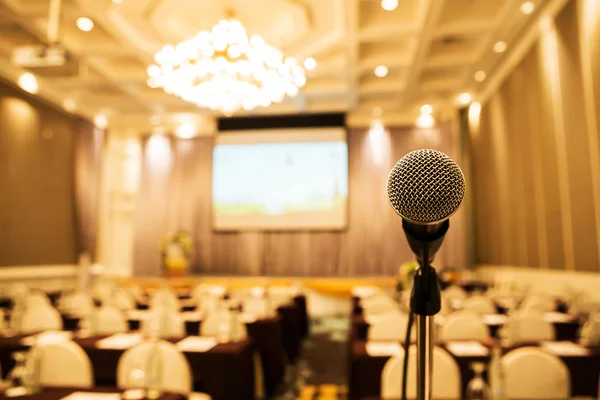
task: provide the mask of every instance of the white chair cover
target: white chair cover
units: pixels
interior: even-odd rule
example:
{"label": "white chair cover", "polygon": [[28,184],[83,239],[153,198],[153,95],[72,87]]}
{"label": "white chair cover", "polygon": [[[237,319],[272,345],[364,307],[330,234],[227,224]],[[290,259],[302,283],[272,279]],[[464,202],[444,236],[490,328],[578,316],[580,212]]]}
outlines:
{"label": "white chair cover", "polygon": [[361,301],[361,305],[363,309],[366,314],[370,314],[385,313],[399,310],[399,306],[393,299],[386,295],[383,294],[379,295],[375,295]]}
{"label": "white chair cover", "polygon": [[[200,336],[218,336],[222,334],[227,334],[231,337],[235,336],[234,340],[240,340],[247,337],[247,330],[245,325],[238,317],[236,320],[234,326],[232,326],[231,313],[228,311],[222,311],[209,314],[207,318],[202,323],[200,326]],[[233,328],[234,332],[231,331]]]}
{"label": "white chair cover", "polygon": [[508,323],[503,329],[503,335],[507,335],[512,340],[518,342],[526,342],[549,341],[555,340],[555,330],[553,324],[545,320],[542,313],[534,309],[516,311],[514,314],[510,316]]}
{"label": "white chair cover", "polygon": [[532,295],[524,299],[519,308],[519,309],[524,310],[529,309],[533,309],[537,310],[541,312],[550,312],[555,311],[556,304],[553,298],[549,296],[538,294]]}
{"label": "white chair cover", "polygon": [[261,317],[265,317],[274,315],[274,311],[270,304],[268,299],[263,297],[264,298],[248,298],[243,301],[243,312],[249,314],[255,315]]}
{"label": "white chair cover", "polygon": [[94,334],[111,334],[127,332],[129,329],[127,320],[124,314],[120,310],[115,307],[109,306],[102,306],[93,314],[94,322],[93,326]]}
{"label": "white chair cover", "polygon": [[175,338],[184,337],[186,333],[185,328],[185,322],[181,317],[177,311],[171,308],[153,308],[145,320],[144,318],[141,323],[141,329],[144,334],[151,336],[155,336],[163,338]]}
{"label": "white chair cover", "polygon": [[169,308],[174,310],[179,311],[181,307],[180,301],[174,291],[166,288],[161,288],[153,293],[150,302],[150,308]]}
{"label": "white chair cover", "polygon": [[52,306],[50,301],[47,295],[40,291],[31,291],[25,298],[25,308]]}
{"label": "white chair cover", "polygon": [[[459,366],[452,356],[440,347],[434,346],[433,351],[433,367],[434,371],[432,383],[432,390],[433,398],[454,400],[461,398],[461,378]],[[401,398],[401,388],[404,354],[400,354],[392,357],[386,363],[382,372],[381,379],[381,395],[382,399],[397,399]],[[407,398],[416,398],[416,347],[412,344],[409,349],[408,373],[407,386]]]}
{"label": "white chair cover", "polygon": [[90,315],[93,311],[95,307],[94,301],[91,295],[87,293],[83,292],[75,292],[61,296],[58,307],[64,313],[80,317],[84,317]]}
{"label": "white chair cover", "polygon": [[504,365],[507,397],[513,399],[568,399],[570,395],[570,379],[569,370],[559,358],[538,348],[532,347],[525,347],[511,351],[502,358]]}
{"label": "white chair cover", "polygon": [[218,296],[208,293],[207,293],[199,297],[194,297],[197,302],[197,307],[201,309],[204,313],[212,313],[217,311],[221,309],[224,305],[224,301],[222,297]]}
{"label": "white chair cover", "polygon": [[39,332],[49,330],[63,330],[63,322],[60,313],[55,309],[50,306],[42,306],[40,307],[27,308],[22,316],[20,329],[21,333],[28,333]]}
{"label": "white chair cover", "polygon": [[159,385],[162,390],[186,395],[190,393],[192,389],[192,376],[190,367],[187,360],[183,354],[175,345],[165,341],[147,341],[127,350],[120,358],[117,367],[117,385],[119,389],[135,388],[128,381],[129,375],[133,369],[140,369],[148,373],[151,367],[149,364],[154,351],[158,352],[161,365],[159,380]]}
{"label": "white chair cover", "polygon": [[[404,341],[406,337],[406,333],[408,322],[408,316],[403,314],[394,313],[390,314],[386,314],[368,328],[368,340]],[[411,333],[411,341],[416,339],[414,324]]]}
{"label": "white chair cover", "polygon": [[496,314],[497,310],[495,305],[492,299],[486,296],[473,296],[468,298],[463,301],[463,310],[473,311],[479,314]]}
{"label": "white chair cover", "polygon": [[84,350],[77,343],[70,341],[50,342],[39,346],[37,350],[40,356],[39,371],[40,382],[42,386],[63,387],[90,388],[94,386],[93,370],[91,362]]}
{"label": "white chair cover", "polygon": [[455,285],[450,285],[442,292],[442,296],[445,300],[449,302],[453,309],[459,309],[464,301],[467,297],[466,291],[460,287]]}
{"label": "white chair cover", "polygon": [[14,301],[20,298],[23,299],[29,294],[29,288],[26,284],[22,283],[13,283],[8,286],[7,291],[8,296]]}
{"label": "white chair cover", "polygon": [[480,315],[471,311],[461,311],[449,315],[442,326],[441,333],[442,339],[443,341],[464,340],[472,340],[479,341],[487,339],[489,336],[489,329],[482,320]]}
{"label": "white chair cover", "polygon": [[128,311],[136,308],[136,303],[135,298],[127,289],[120,288],[115,291],[113,305],[117,307],[120,310],[124,311]]}

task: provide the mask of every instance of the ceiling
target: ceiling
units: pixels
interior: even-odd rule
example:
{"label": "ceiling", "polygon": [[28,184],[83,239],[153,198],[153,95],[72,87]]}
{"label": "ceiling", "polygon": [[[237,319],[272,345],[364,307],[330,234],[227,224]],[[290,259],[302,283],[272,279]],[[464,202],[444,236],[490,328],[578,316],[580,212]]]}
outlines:
{"label": "ceiling", "polygon": [[[316,69],[308,72],[308,82],[298,96],[254,113],[282,113],[348,111],[350,125],[367,125],[377,107],[386,123],[403,123],[415,120],[423,103],[431,104],[437,112],[455,107],[457,95],[462,92],[477,93],[486,82],[477,82],[474,78],[475,71],[484,70],[490,76],[526,27],[546,4],[546,0],[535,0],[536,10],[527,16],[519,10],[523,0],[401,0],[394,11],[384,11],[379,0],[123,0],[118,5],[111,0],[63,0],[60,27],[61,42],[79,59],[79,73],[72,76],[38,77],[40,95],[58,103],[68,100],[80,113],[89,117],[101,113],[107,116],[110,124],[141,126],[188,120],[198,124],[214,120],[214,114],[146,85],[146,69],[153,59],[153,54],[166,44],[178,42],[212,26],[225,17],[228,9],[234,9],[237,17],[250,33],[258,33],[269,43],[296,57],[313,57],[317,62]],[[39,43],[45,42],[49,0],[0,0],[0,74],[14,82],[21,72],[10,65],[10,53],[16,46]],[[90,32],[80,31],[75,24],[79,16],[90,17],[96,25]],[[493,52],[493,44],[500,40],[508,42],[508,51],[502,54]],[[373,72],[376,65],[386,65],[389,71],[387,77],[377,78]]]}

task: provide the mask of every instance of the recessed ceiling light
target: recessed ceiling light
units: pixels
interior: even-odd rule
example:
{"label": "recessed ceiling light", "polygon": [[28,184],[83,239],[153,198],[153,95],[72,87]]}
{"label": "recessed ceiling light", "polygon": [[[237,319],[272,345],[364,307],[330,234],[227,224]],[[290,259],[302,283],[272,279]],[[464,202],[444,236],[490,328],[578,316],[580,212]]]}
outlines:
{"label": "recessed ceiling light", "polygon": [[82,31],[87,32],[91,31],[94,27],[94,23],[90,18],[84,17],[79,17],[76,22],[77,27]]}
{"label": "recessed ceiling light", "polygon": [[106,128],[108,124],[108,122],[106,116],[102,114],[97,114],[94,118],[94,125],[99,128],[102,129]]}
{"label": "recessed ceiling light", "polygon": [[493,51],[496,53],[501,53],[505,52],[508,46],[506,42],[504,41],[497,41],[493,46]]}
{"label": "recessed ceiling light", "polygon": [[36,77],[32,74],[28,72],[21,74],[19,78],[18,79],[18,85],[24,90],[28,92],[33,94],[37,93],[38,89],[38,83]]}
{"label": "recessed ceiling light", "polygon": [[474,75],[475,80],[479,82],[483,82],[486,78],[486,73],[482,70],[478,70]]}
{"label": "recessed ceiling light", "polygon": [[420,109],[422,114],[431,114],[433,110],[432,106],[428,104],[424,104]]}
{"label": "recessed ceiling light", "polygon": [[396,9],[398,6],[398,0],[381,0],[381,6],[384,10],[388,11],[392,11]]}
{"label": "recessed ceiling light", "polygon": [[532,13],[534,11],[535,7],[534,3],[531,1],[526,1],[521,4],[520,9],[523,14],[528,15]]}
{"label": "recessed ceiling light", "polygon": [[457,98],[457,99],[460,104],[466,105],[470,103],[472,99],[472,96],[468,93],[464,92],[466,93],[461,93]]}
{"label": "recessed ceiling light", "polygon": [[74,112],[76,109],[76,105],[74,101],[68,99],[63,102],[63,106],[66,111],[70,112]]}
{"label": "recessed ceiling light", "polygon": [[435,120],[431,114],[427,114],[425,113],[423,114],[422,114],[417,118],[416,123],[417,127],[421,128],[425,128],[425,129],[434,127],[435,121]]}
{"label": "recessed ceiling light", "polygon": [[388,68],[384,65],[379,65],[375,67],[374,72],[374,73],[376,76],[381,78],[387,76],[388,72]]}
{"label": "recessed ceiling light", "polygon": [[176,130],[176,136],[183,139],[188,139],[193,137],[195,133],[195,129],[193,125],[189,124],[181,124]]}
{"label": "recessed ceiling light", "polygon": [[316,66],[316,62],[314,58],[310,57],[304,60],[304,66],[307,70],[311,70],[315,69]]}

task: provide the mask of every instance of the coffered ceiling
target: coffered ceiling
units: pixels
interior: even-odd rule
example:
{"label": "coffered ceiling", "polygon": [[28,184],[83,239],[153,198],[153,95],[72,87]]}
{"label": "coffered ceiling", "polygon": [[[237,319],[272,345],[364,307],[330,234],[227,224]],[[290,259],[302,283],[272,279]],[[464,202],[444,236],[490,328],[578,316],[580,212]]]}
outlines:
{"label": "coffered ceiling", "polygon": [[[546,0],[534,0],[535,11],[528,15],[521,12],[522,0],[401,0],[394,11],[383,10],[379,0],[63,0],[60,25],[60,41],[76,56],[80,66],[78,74],[59,76],[37,76],[40,95],[61,104],[66,100],[80,113],[89,117],[102,113],[108,117],[109,123],[144,127],[152,121],[211,120],[215,115],[157,89],[149,88],[146,83],[146,68],[163,45],[180,41],[210,28],[232,10],[249,32],[261,35],[266,42],[280,48],[286,54],[301,58],[314,57],[318,66],[308,73],[308,82],[298,96],[254,113],[280,113],[348,111],[350,124],[363,125],[370,121],[377,107],[388,123],[414,122],[423,103],[430,103],[436,111],[452,109],[460,92],[476,93],[485,83],[474,80],[475,71],[483,70],[489,77],[525,28],[546,4]],[[46,41],[49,0],[0,0],[0,74],[14,82],[22,71],[11,65],[10,54],[15,47],[28,44],[40,44]],[[96,26],[89,32],[79,31],[75,20],[82,16],[91,18]],[[500,40],[508,42],[508,51],[499,55],[493,51],[493,44]],[[388,75],[382,78],[374,76],[374,67],[384,64],[388,69]]]}

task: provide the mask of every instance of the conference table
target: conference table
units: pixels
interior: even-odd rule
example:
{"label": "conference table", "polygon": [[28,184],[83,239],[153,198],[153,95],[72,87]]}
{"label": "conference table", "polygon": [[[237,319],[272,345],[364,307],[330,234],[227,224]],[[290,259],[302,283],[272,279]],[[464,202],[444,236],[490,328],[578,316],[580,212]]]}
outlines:
{"label": "conference table", "polygon": [[[357,400],[376,399],[380,397],[381,386],[381,374],[386,363],[391,355],[370,355],[367,349],[367,341],[356,340],[351,344],[349,366],[349,385],[348,400]],[[596,397],[598,389],[598,378],[600,374],[600,348],[589,348],[589,355],[559,355],[561,359],[570,371],[572,397]],[[486,364],[490,361],[489,355],[482,356],[466,355],[457,356],[453,353],[449,352],[459,365],[463,395],[467,385],[474,375],[470,367],[471,362],[482,362]],[[502,349],[504,354],[516,348],[526,346],[526,343],[518,346],[506,347]],[[491,348],[491,343],[483,343],[486,347]],[[539,345],[538,343],[532,343],[528,345]],[[444,343],[441,347],[447,349]]]}
{"label": "conference table", "polygon": [[[252,348],[250,340],[244,340],[235,342],[219,343],[207,351],[182,351],[190,365],[193,377],[193,386],[195,391],[209,394],[213,400],[253,400],[255,395],[254,384],[255,373]],[[116,386],[116,373],[118,361],[126,349],[98,347],[97,343],[111,335],[98,335],[89,337],[74,337],[73,341],[79,344],[90,358],[94,371],[95,386]],[[0,366],[5,377],[14,366],[14,361],[10,355],[14,352],[28,349],[28,345],[22,342],[28,334],[9,337],[0,336]],[[173,343],[177,343],[182,339],[169,339]]]}
{"label": "conference table", "polygon": [[[95,394],[106,394],[108,399],[110,395],[118,395],[117,400],[119,400],[124,391],[120,390],[115,387],[108,387],[78,388],[50,387],[44,387],[39,393],[27,395],[27,400],[60,400],[75,393],[80,394],[86,393]],[[155,400],[184,400],[188,397],[181,394],[165,392],[161,394],[162,395]],[[14,399],[14,397],[8,397],[4,392],[0,392],[0,400],[5,400]]]}
{"label": "conference table", "polygon": [[[282,317],[276,316],[275,317],[259,318],[254,318],[245,321],[248,334],[252,344],[252,349],[257,351],[260,354],[263,371],[265,390],[268,395],[274,393],[276,386],[283,379],[284,371],[283,345],[282,340],[283,336],[282,331]],[[200,331],[203,315],[201,312],[193,311],[185,311],[180,314],[184,320],[186,329],[186,336],[198,336]],[[128,313],[128,323],[130,331],[139,331],[142,320],[149,311],[147,310],[133,310]],[[77,331],[80,318],[63,314],[62,316],[65,331]]]}

